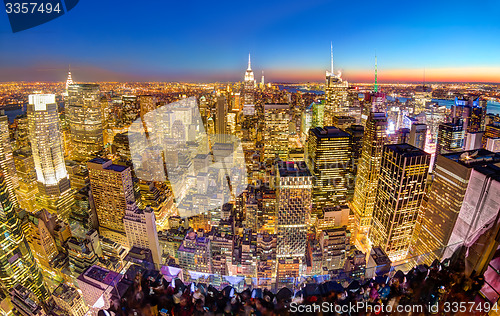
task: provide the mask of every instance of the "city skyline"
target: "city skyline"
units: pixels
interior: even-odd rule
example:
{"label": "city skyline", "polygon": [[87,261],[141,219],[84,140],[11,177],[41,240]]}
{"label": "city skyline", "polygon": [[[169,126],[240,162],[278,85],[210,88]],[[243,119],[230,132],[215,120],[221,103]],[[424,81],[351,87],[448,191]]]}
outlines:
{"label": "city skyline", "polygon": [[259,2],[108,2],[69,0],[24,3],[4,1],[11,27],[0,21],[0,110],[0,316],[211,315],[360,314],[492,314],[500,309],[500,63],[498,58],[500,27],[496,14],[500,5],[490,0],[476,5],[465,1],[373,2],[362,0],[355,3],[323,0]]}
{"label": "city skyline", "polygon": [[[500,34],[500,26],[494,15],[500,5],[491,1],[480,7],[469,4],[445,1],[439,4],[421,3],[417,6],[404,7],[400,4],[363,2],[356,8],[344,3],[334,3],[289,1],[270,4],[256,3],[244,5],[236,10],[227,2],[216,6],[199,3],[188,9],[184,4],[155,4],[155,10],[151,7],[140,7],[130,11],[127,5],[116,6],[112,3],[99,3],[100,10],[96,10],[95,3],[83,2],[74,10],[54,21],[23,32],[11,33],[7,18],[0,21],[0,45],[10,48],[0,52],[0,81],[63,81],[69,64],[79,73],[78,82],[105,81],[241,81],[240,69],[245,65],[248,52],[252,54],[253,68],[258,79],[264,70],[267,81],[278,82],[323,81],[324,71],[330,68],[330,42],[333,42],[335,71],[341,70],[345,79],[358,82],[372,82],[375,54],[378,58],[380,82],[420,82],[424,80],[431,82],[500,82],[500,63],[495,54],[499,44],[491,40]],[[481,18],[469,19],[457,19],[465,13]]]}

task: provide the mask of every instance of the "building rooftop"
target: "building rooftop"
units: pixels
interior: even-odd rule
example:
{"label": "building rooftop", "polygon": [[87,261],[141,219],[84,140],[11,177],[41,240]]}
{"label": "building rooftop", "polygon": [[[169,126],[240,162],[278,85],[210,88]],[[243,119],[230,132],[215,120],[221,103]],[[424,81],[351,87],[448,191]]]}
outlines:
{"label": "building rooftop", "polygon": [[88,163],[102,165],[102,168],[108,170],[116,171],[117,172],[121,172],[129,168],[128,166],[113,164],[111,160],[110,159],[100,158],[99,156],[88,161]]}
{"label": "building rooftop", "polygon": [[401,143],[403,144],[397,144],[385,145],[384,147],[388,149],[389,150],[396,152],[396,153],[405,157],[410,157],[427,155],[429,156],[431,155],[427,153],[421,149],[406,143]]}
{"label": "building rooftop", "polygon": [[289,107],[290,107],[288,103],[275,103],[273,104],[265,104],[264,107],[265,110],[278,109],[289,109]]}
{"label": "building rooftop", "polygon": [[370,256],[374,261],[377,265],[391,264],[391,261],[384,251],[379,247],[373,247],[371,251]]}
{"label": "building rooftop", "polygon": [[475,150],[472,150],[460,152],[446,154],[442,155],[444,157],[454,161],[464,166],[472,168],[473,167],[477,167],[491,164],[500,163],[500,153],[494,153],[485,149],[479,149]]}
{"label": "building rooftop", "polygon": [[119,274],[115,272],[105,269],[95,265],[93,265],[77,278],[84,281],[89,280],[94,280],[107,285],[111,285],[118,281],[117,279],[118,279]]}
{"label": "building rooftop", "polygon": [[334,126],[326,126],[322,128],[321,127],[317,127],[310,130],[317,138],[332,138],[349,137],[350,135],[342,130]]}
{"label": "building rooftop", "polygon": [[73,304],[74,300],[78,298],[79,294],[76,289],[63,283],[61,283],[54,291],[52,294],[56,297],[66,302],[71,305]]}
{"label": "building rooftop", "polygon": [[280,177],[302,177],[311,176],[311,174],[305,162],[303,161],[289,161],[287,162],[281,161],[279,162],[278,163],[278,169]]}

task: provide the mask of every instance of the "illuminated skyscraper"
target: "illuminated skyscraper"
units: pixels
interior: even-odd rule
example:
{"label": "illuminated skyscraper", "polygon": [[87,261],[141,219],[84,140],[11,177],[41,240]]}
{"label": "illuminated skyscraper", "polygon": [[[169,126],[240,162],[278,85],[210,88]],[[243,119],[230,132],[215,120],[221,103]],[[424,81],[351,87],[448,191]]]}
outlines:
{"label": "illuminated skyscraper", "polygon": [[65,218],[69,217],[70,209],[73,203],[72,191],[70,187],[69,179],[65,164],[57,105],[55,101],[55,95],[51,94],[41,94],[39,95],[29,95],[29,102],[27,111],[28,119],[28,126],[33,158],[37,176],[38,193],[36,199],[39,208],[44,208],[53,213]]}
{"label": "illuminated skyscraper", "polygon": [[217,97],[216,108],[216,128],[215,132],[221,137],[227,133],[227,117],[226,117],[228,109],[228,105],[226,101],[225,95],[221,95]]}
{"label": "illuminated skyscraper", "polygon": [[362,148],[363,144],[364,126],[355,124],[353,124],[344,131],[350,135],[351,160],[350,167],[350,172],[352,177],[349,181],[348,186],[348,200],[351,201],[354,194],[354,190],[355,178],[357,174],[358,170],[359,161],[361,157]]}
{"label": "illuminated skyscraper", "polygon": [[420,206],[425,193],[426,182],[431,156],[420,149],[408,144],[385,145],[384,147],[377,190],[373,212],[373,222],[370,234],[370,240],[374,245],[383,249],[392,261],[405,259],[407,254]]}
{"label": "illuminated skyscraper", "polygon": [[494,122],[494,123],[486,125],[485,130],[482,141],[483,148],[485,148],[489,138],[490,139],[499,138],[500,136],[500,122]]}
{"label": "illuminated skyscraper", "polygon": [[16,191],[19,187],[19,181],[18,177],[16,173],[16,168],[14,160],[13,155],[12,147],[10,141],[10,135],[8,125],[8,118],[1,110],[0,115],[0,173],[3,173],[9,194],[11,198],[12,203],[15,207],[19,207],[18,200],[16,195]]}
{"label": "illuminated skyscraper", "polygon": [[413,146],[421,149],[424,150],[426,142],[427,126],[426,124],[420,124],[416,123],[411,125],[409,140],[409,144]]}
{"label": "illuminated skyscraper", "polygon": [[48,293],[43,283],[43,278],[23,233],[21,226],[20,220],[11,202],[3,174],[0,173],[0,234],[2,238],[0,241],[0,286],[7,291],[18,283],[22,284],[40,298],[46,298]]}
{"label": "illuminated skyscraper", "polygon": [[313,213],[316,215],[321,214],[322,209],[327,206],[335,206],[345,204],[347,201],[348,188],[347,188],[350,169],[350,159],[352,151],[350,144],[350,135],[343,131],[333,126],[329,126],[322,128],[318,127],[310,129],[307,147],[307,163],[313,176],[313,189],[312,193],[313,203]]}
{"label": "illuminated skyscraper", "polygon": [[432,101],[432,88],[424,84],[421,86],[417,86],[415,90],[415,100],[414,104],[413,115],[417,115],[420,113],[425,111],[428,103]]}
{"label": "illuminated skyscraper", "polygon": [[99,223],[99,233],[103,236],[123,245],[128,245],[123,222],[124,217],[127,205],[135,202],[134,191],[132,177],[130,168],[125,166],[113,164],[111,160],[99,158],[94,158],[87,163],[92,193],[95,207]]}
{"label": "illuminated skyscraper", "polygon": [[352,203],[352,207],[355,217],[356,226],[355,230],[357,240],[362,240],[363,234],[365,237],[372,222],[372,215],[374,206],[383,148],[386,141],[386,134],[387,122],[385,114],[380,112],[372,112],[369,117],[367,123],[363,137],[363,145],[356,179],[354,195]]}
{"label": "illuminated skyscraper", "polygon": [[307,227],[310,220],[312,189],[312,177],[305,162],[285,162],[279,161],[277,165],[276,181],[277,185],[277,254],[277,258],[297,258],[302,260],[305,254]]}
{"label": "illuminated skyscraper", "polygon": [[251,68],[251,62],[250,55],[249,53],[248,67],[245,73],[244,80],[243,104],[243,115],[254,115],[255,111],[255,102],[254,97],[255,81],[254,74]]}
{"label": "illuminated skyscraper", "polygon": [[290,109],[289,104],[283,103],[279,104],[265,104],[264,107],[264,151],[264,159],[273,159],[277,156],[285,161],[288,157],[289,145],[288,147],[289,135],[289,129],[290,117],[289,113]]}
{"label": "illuminated skyscraper", "polygon": [[419,216],[416,223],[411,245],[409,256],[416,256],[425,255],[419,260],[423,263],[430,264],[435,259],[440,259],[448,243],[458,217],[470,179],[472,171],[475,167],[496,164],[500,162],[500,154],[496,154],[485,150],[474,150],[470,151],[446,154],[437,156],[434,174],[434,179],[429,190],[428,195],[424,200],[422,204]]}
{"label": "illuminated skyscraper", "polygon": [[14,152],[13,154],[16,167],[16,171],[19,181],[19,187],[16,193],[17,194],[20,207],[30,212],[35,212],[36,208],[36,194],[38,193],[37,176],[30,147],[24,147]]}
{"label": "illuminated skyscraper", "polygon": [[74,83],[72,77],[70,69],[68,71],[68,75],[65,87],[65,94],[63,95],[67,96],[68,95],[68,91],[69,85],[72,85]]}
{"label": "illuminated skyscraper", "polygon": [[439,125],[437,145],[436,146],[436,154],[443,154],[462,151],[464,144],[464,140],[465,132],[462,124],[460,120],[459,120],[454,123],[444,123]]}
{"label": "illuminated skyscraper", "polygon": [[99,85],[95,84],[73,84],[68,86],[68,95],[65,108],[70,129],[71,149],[71,157],[76,160],[85,161],[89,159],[96,153],[103,149],[103,139],[102,112],[100,102],[100,96]]}
{"label": "illuminated skyscraper", "polygon": [[325,111],[324,122],[323,126],[329,126],[333,125],[333,116],[338,115],[346,115],[348,108],[347,98],[348,92],[348,82],[342,80],[340,71],[336,74],[334,74],[333,65],[333,45],[331,48],[331,67],[330,71],[326,71],[326,77],[325,90],[326,98]]}
{"label": "illuminated skyscraper", "polygon": [[156,98],[152,95],[140,95],[139,97],[138,95],[138,100],[140,108],[140,117],[143,118],[145,114],[154,110],[157,108],[157,102]]}

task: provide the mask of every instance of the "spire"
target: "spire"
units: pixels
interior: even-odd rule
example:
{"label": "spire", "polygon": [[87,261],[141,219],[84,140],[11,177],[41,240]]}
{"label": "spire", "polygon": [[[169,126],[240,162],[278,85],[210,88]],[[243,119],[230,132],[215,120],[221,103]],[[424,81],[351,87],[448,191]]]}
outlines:
{"label": "spire", "polygon": [[333,76],[333,45],[331,40],[331,70],[330,72]]}
{"label": "spire", "polygon": [[248,70],[251,70],[251,57],[249,52],[248,63]]}
{"label": "spire", "polygon": [[375,93],[378,92],[378,86],[377,69],[377,57],[375,54],[375,76],[374,91]]}
{"label": "spire", "polygon": [[70,66],[69,64],[68,71],[68,75],[66,83],[66,92],[67,92],[69,85],[73,84],[74,83],[72,77],[70,67]]}

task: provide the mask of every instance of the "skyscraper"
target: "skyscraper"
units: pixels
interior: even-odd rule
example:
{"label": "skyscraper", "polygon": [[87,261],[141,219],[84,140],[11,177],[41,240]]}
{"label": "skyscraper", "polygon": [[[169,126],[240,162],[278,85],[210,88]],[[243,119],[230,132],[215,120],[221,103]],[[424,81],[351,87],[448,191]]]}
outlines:
{"label": "skyscraper", "polygon": [[305,162],[283,162],[281,161],[277,163],[277,209],[277,258],[294,258],[303,259],[305,253],[307,228],[310,219],[312,190],[312,176]]}
{"label": "skyscraper", "polygon": [[244,76],[243,101],[243,115],[254,115],[255,111],[255,102],[254,98],[255,82],[254,74],[251,68],[251,59],[249,53],[248,62],[248,66]]}
{"label": "skyscraper", "polygon": [[333,125],[333,116],[338,115],[345,115],[348,109],[347,98],[348,82],[342,80],[340,71],[336,74],[334,74],[333,65],[333,46],[331,46],[331,67],[330,71],[326,71],[325,95],[326,95],[325,113],[324,120],[324,126],[329,126]]}
{"label": "skyscraper", "polygon": [[264,140],[265,138],[264,147],[264,159],[273,159],[277,156],[283,160],[287,160],[289,148],[288,146],[289,136],[289,129],[290,117],[289,113],[290,109],[289,104],[283,103],[278,104],[264,104]]}
{"label": "skyscraper", "polygon": [[494,122],[494,123],[486,125],[485,127],[485,131],[482,140],[482,145],[485,149],[488,139],[491,139],[500,137],[500,122]]}
{"label": "skyscraper", "polygon": [[434,174],[434,178],[427,196],[424,200],[415,227],[410,249],[409,256],[422,256],[420,260],[423,263],[430,264],[435,259],[441,259],[446,246],[447,246],[456,221],[461,208],[471,175],[472,170],[476,167],[499,163],[500,161],[500,154],[496,154],[485,150],[474,150],[470,151],[446,154],[437,156]]}
{"label": "skyscraper", "polygon": [[383,148],[387,137],[386,134],[387,122],[385,114],[380,112],[373,112],[369,115],[363,138],[363,145],[361,155],[359,162],[352,205],[353,212],[354,212],[356,225],[355,229],[356,239],[361,241],[368,232],[372,221],[372,215],[374,206]]}
{"label": "skyscraper", "polygon": [[64,95],[66,96],[68,95],[68,91],[69,85],[72,85],[74,83],[72,77],[71,71],[72,70],[68,69],[68,73],[67,80],[65,86],[65,91]]}
{"label": "skyscraper", "polygon": [[69,179],[65,164],[62,143],[59,118],[55,101],[55,95],[51,94],[42,94],[38,95],[29,95],[29,102],[27,111],[28,119],[28,126],[33,158],[37,176],[38,193],[36,198],[38,207],[46,209],[53,213],[65,218],[69,216],[70,210],[73,200]]}
{"label": "skyscraper", "polygon": [[350,144],[350,135],[343,131],[333,126],[328,126],[323,128],[318,127],[310,129],[307,147],[307,163],[313,176],[313,189],[312,193],[313,205],[313,213],[316,215],[321,214],[322,209],[327,206],[335,206],[347,203],[348,185],[348,181],[350,170],[350,160],[352,151]]}
{"label": "skyscraper", "polygon": [[11,198],[12,203],[15,207],[19,207],[16,191],[19,187],[19,180],[16,171],[15,160],[14,162],[12,147],[10,141],[10,136],[8,124],[8,117],[4,115],[3,111],[0,111],[0,173],[3,173],[8,191]]}
{"label": "skyscraper", "polygon": [[374,246],[381,247],[392,261],[401,260],[406,257],[420,206],[425,193],[426,180],[430,162],[430,155],[420,149],[407,144],[384,145],[380,170],[380,174],[373,212],[373,222],[370,234],[370,239]]}
{"label": "skyscraper", "polygon": [[409,140],[409,144],[413,146],[421,149],[424,150],[426,142],[427,126],[426,124],[420,124],[416,123],[411,125]]}
{"label": "skyscraper", "polygon": [[[215,132],[220,136],[218,137],[223,137],[222,135],[226,134],[227,132],[227,121],[226,114],[227,116],[228,107],[225,96],[221,95],[217,97],[216,106],[216,128]],[[223,139],[220,140],[223,141]]]}
{"label": "skyscraper", "polygon": [[100,99],[99,85],[95,84],[73,84],[68,86],[68,96],[66,100],[66,112],[70,130],[71,148],[71,157],[76,160],[83,161],[90,159],[97,152],[103,150],[103,137],[102,114]]}
{"label": "skyscraper", "polygon": [[154,110],[157,108],[157,101],[154,95],[140,95],[139,97],[138,95],[138,100],[140,108],[140,117],[143,118],[145,114]]}
{"label": "skyscraper", "polygon": [[140,209],[133,203],[127,205],[124,218],[124,225],[129,247],[137,246],[137,247],[151,250],[154,262],[159,268],[162,263],[161,256],[161,251],[158,240],[158,235],[154,211],[151,207],[147,207],[143,210]]}
{"label": "skyscraper", "polygon": [[444,123],[439,125],[438,134],[438,138],[436,146],[436,154],[443,154],[462,151],[464,144],[464,139],[465,133],[462,122],[456,119],[454,123]]}
{"label": "skyscraper", "polygon": [[131,171],[129,167],[113,164],[111,160],[99,158],[95,158],[86,163],[88,168],[92,194],[99,224],[99,233],[103,236],[123,245],[127,245],[128,243],[125,232],[123,221],[127,205],[135,202],[134,191]]}
{"label": "skyscraper", "polygon": [[11,202],[3,174],[0,173],[0,234],[2,238],[0,241],[0,259],[2,263],[0,266],[0,286],[5,290],[9,290],[18,283],[29,289],[40,298],[47,298],[48,293],[44,285],[42,275],[38,267],[25,238],[21,225],[20,220]]}

